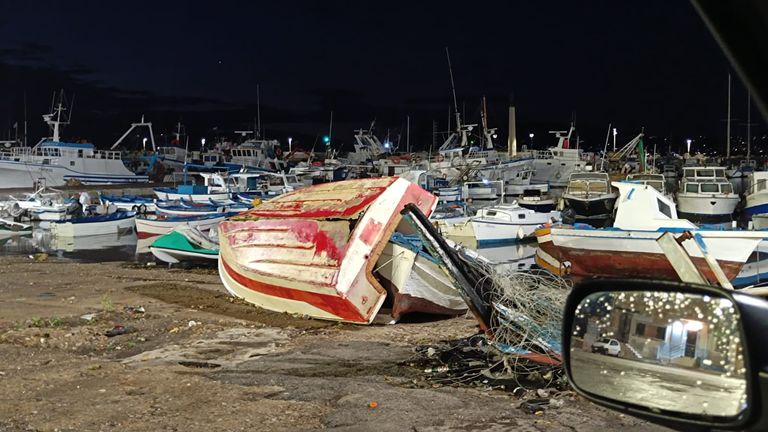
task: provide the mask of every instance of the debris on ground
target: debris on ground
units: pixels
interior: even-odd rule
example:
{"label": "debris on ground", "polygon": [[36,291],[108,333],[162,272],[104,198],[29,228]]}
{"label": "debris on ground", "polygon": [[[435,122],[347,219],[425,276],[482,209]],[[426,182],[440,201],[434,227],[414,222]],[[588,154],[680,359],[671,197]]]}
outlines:
{"label": "debris on ground", "polygon": [[125,306],[124,308],[124,312],[131,314],[143,314],[146,312],[144,307],[142,306]]}
{"label": "debris on ground", "polygon": [[105,336],[112,337],[132,333],[137,331],[135,328],[130,326],[116,325],[111,329],[105,332]]}

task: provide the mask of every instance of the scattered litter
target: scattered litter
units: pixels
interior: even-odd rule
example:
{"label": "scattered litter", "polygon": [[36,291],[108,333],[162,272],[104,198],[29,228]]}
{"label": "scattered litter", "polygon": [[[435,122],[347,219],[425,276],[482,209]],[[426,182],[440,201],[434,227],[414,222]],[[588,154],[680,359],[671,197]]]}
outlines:
{"label": "scattered litter", "polygon": [[132,333],[136,331],[136,329],[130,326],[126,326],[119,325],[115,326],[111,329],[104,333],[108,337],[112,337],[125,334]]}
{"label": "scattered litter", "polygon": [[201,322],[193,321],[195,320],[191,320],[187,322],[187,327],[193,327],[201,324]]}
{"label": "scattered litter", "polygon": [[142,306],[125,306],[123,310],[127,313],[134,314],[144,314],[146,309]]}
{"label": "scattered litter", "polygon": [[374,401],[368,403],[368,407],[373,409],[378,407],[378,402]]}
{"label": "scattered litter", "polygon": [[548,399],[530,399],[523,402],[518,407],[529,414],[542,415],[544,411],[550,402]]}
{"label": "scattered litter", "polygon": [[97,313],[86,313],[88,314],[81,315],[80,318],[84,320],[89,322],[94,320],[98,315]]}
{"label": "scattered litter", "polygon": [[28,257],[36,262],[43,262],[47,260],[48,258],[48,254],[46,253],[36,253],[32,255],[28,255],[30,256]]}

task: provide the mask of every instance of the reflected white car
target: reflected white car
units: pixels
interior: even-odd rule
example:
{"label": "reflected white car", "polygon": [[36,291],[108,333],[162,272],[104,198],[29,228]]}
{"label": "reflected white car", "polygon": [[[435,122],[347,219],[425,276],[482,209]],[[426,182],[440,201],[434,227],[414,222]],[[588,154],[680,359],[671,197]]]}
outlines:
{"label": "reflected white car", "polygon": [[619,357],[621,350],[621,345],[619,341],[615,339],[610,339],[604,338],[599,340],[592,344],[591,349],[592,353],[599,353]]}

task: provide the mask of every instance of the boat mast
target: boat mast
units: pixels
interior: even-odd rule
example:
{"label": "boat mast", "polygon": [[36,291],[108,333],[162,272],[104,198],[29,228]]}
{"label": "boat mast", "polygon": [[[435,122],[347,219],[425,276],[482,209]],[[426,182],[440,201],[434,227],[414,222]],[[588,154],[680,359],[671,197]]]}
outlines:
{"label": "boat mast", "polygon": [[[600,171],[603,172],[604,162],[607,155],[607,150],[611,129],[612,124],[610,123],[609,122],[608,130],[604,146],[603,155],[601,159]],[[615,143],[614,145],[614,152],[615,150]]]}
{"label": "boat mast", "polygon": [[409,153],[411,152],[410,143],[410,117],[411,116],[407,115],[407,124],[406,143],[407,153]]}
{"label": "boat mast", "polygon": [[454,80],[448,47],[445,47],[445,49],[449,70],[451,86],[452,93],[454,105],[454,110],[456,118],[456,130],[460,132],[461,126],[461,120],[460,113],[458,107]]}
{"label": "boat mast", "polygon": [[727,108],[727,129],[726,133],[727,137],[726,148],[726,158],[730,158],[731,133],[731,76],[729,72],[728,77]]}
{"label": "boat mast", "polygon": [[261,139],[261,132],[260,111],[260,86],[261,85],[257,84],[257,112],[256,133],[256,137],[257,139]]}
{"label": "boat mast", "polygon": [[749,90],[747,90],[747,143],[746,158],[748,164],[750,159],[751,141],[751,94]]}

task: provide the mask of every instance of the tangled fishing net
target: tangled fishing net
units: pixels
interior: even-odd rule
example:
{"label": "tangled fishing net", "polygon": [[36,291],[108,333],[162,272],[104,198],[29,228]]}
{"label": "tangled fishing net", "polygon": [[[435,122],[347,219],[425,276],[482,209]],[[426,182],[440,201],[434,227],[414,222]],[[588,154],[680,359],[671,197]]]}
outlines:
{"label": "tangled fishing net", "polygon": [[542,270],[532,270],[520,272],[496,271],[491,263],[458,252],[477,282],[475,289],[490,307],[490,334],[479,334],[462,340],[446,342],[439,346],[423,347],[421,354],[432,360],[425,372],[429,374],[429,381],[445,384],[463,384],[470,383],[513,390],[550,387],[564,388],[566,384],[562,371],[561,344],[562,313],[566,298],[571,288],[571,282]]}

